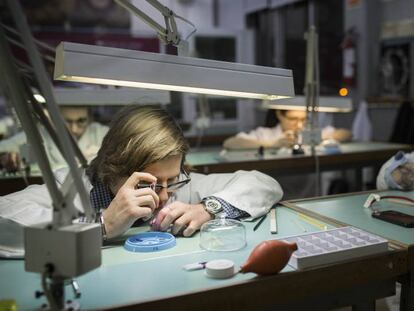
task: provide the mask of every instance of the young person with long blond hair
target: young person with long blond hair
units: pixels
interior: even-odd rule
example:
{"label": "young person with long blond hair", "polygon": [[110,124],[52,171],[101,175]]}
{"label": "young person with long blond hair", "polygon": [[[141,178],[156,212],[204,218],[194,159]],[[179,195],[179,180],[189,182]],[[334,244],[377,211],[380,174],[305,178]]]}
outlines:
{"label": "young person with long blond hair", "polygon": [[[218,174],[204,175],[188,171],[185,166],[185,157],[188,150],[188,145],[178,124],[165,110],[152,106],[129,106],[120,111],[115,117],[96,157],[84,174],[84,185],[90,192],[91,204],[102,217],[107,239],[124,234],[135,223],[144,222],[153,216],[153,228],[164,231],[169,230],[174,234],[181,233],[185,236],[190,236],[200,228],[202,224],[223,212],[227,218],[258,217],[267,212],[278,201],[282,198],[283,193],[277,181],[262,173],[255,171],[239,171],[229,174]],[[19,234],[22,226],[52,220],[52,203],[45,185],[29,186],[24,190],[0,198],[0,237],[4,235],[2,228],[7,228],[9,238],[12,232]],[[58,181],[63,181],[64,172],[60,172],[57,177]],[[9,243],[4,239],[0,238],[0,246]],[[75,206],[80,206],[79,198],[75,198]]]}

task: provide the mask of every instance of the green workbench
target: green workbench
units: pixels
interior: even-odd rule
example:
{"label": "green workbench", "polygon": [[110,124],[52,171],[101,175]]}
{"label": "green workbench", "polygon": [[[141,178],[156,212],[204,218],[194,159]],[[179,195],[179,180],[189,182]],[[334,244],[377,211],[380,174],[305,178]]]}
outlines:
{"label": "green workbench", "polygon": [[[206,148],[190,151],[186,158],[187,162],[199,172],[206,173],[233,172],[240,169],[249,170],[255,169],[262,171],[276,170],[280,174],[307,173],[315,171],[315,159],[310,153],[310,148],[305,148],[306,153],[303,155],[292,155],[290,149],[264,149],[263,155],[258,154],[258,150],[224,150],[219,147],[214,148]],[[412,145],[381,142],[352,142],[340,144],[338,153],[330,151],[318,145],[316,153],[319,159],[319,164],[320,170],[325,171],[351,168],[358,169],[365,167],[379,166],[400,150],[408,152],[414,150]],[[341,168],[337,167],[340,162]]]}
{"label": "green workbench", "polygon": [[[231,310],[256,310],[276,307],[280,310],[326,309],[348,305],[353,305],[363,310],[369,310],[376,299],[394,294],[395,282],[398,277],[407,274],[406,251],[399,249],[363,258],[346,261],[302,271],[296,271],[288,265],[280,274],[266,277],[257,277],[254,273],[238,274],[231,279],[220,280],[207,278],[202,270],[189,272],[182,269],[185,264],[223,258],[234,261],[237,268],[245,261],[253,248],[263,240],[278,238],[319,230],[320,221],[316,224],[304,220],[297,212],[281,206],[277,206],[278,234],[270,234],[269,215],[258,229],[253,231],[254,223],[246,223],[247,245],[244,249],[233,252],[210,252],[202,250],[198,245],[199,235],[188,238],[179,237],[175,248],[153,253],[132,253],[123,249],[122,243],[106,246],[102,252],[103,262],[101,267],[77,278],[82,294],[79,300],[82,309],[127,309],[135,307],[141,310]],[[24,260],[2,260],[0,262],[0,299],[15,299],[19,310],[35,309],[45,302],[45,298],[35,299],[34,292],[40,289],[40,275],[24,271]],[[148,229],[143,227],[127,232],[131,234]],[[72,298],[71,290],[66,288],[66,299]]]}
{"label": "green workbench", "polygon": [[[282,202],[283,205],[290,208],[295,211],[335,226],[341,226],[350,225],[381,236],[389,240],[394,244],[407,249],[407,261],[409,268],[409,274],[400,281],[403,283],[402,302],[403,306],[408,310],[414,310],[414,228],[407,228],[379,220],[371,216],[372,210],[363,207],[364,203],[371,192],[363,192],[351,194],[331,196]],[[402,201],[385,199],[375,203],[373,207],[379,210],[393,210],[402,212],[407,214],[414,215],[414,205],[406,201]],[[388,195],[397,196],[403,196],[414,200],[414,191],[409,192],[397,191],[375,191],[374,193],[384,196]]]}

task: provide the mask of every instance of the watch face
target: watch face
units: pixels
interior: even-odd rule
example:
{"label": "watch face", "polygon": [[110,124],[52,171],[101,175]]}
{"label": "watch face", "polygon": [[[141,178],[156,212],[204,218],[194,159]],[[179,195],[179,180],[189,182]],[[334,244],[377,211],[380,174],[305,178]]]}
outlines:
{"label": "watch face", "polygon": [[219,201],[211,199],[209,199],[205,201],[205,206],[207,211],[213,214],[216,214],[222,210],[222,207]]}

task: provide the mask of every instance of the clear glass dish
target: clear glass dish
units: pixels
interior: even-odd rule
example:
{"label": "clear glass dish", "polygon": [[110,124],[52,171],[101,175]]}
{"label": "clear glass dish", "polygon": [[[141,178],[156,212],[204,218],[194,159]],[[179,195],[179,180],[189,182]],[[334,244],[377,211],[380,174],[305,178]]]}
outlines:
{"label": "clear glass dish", "polygon": [[246,244],[246,233],[245,226],[239,221],[231,219],[219,218],[207,222],[203,224],[200,230],[200,247],[206,250],[211,251],[235,251],[243,248]]}

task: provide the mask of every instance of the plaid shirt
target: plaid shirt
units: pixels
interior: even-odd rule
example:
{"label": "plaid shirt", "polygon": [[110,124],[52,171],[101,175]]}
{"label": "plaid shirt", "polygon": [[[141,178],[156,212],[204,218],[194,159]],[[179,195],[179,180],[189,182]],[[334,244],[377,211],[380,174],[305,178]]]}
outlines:
{"label": "plaid shirt", "polygon": [[241,210],[233,206],[224,200],[220,198],[212,196],[206,198],[204,199],[209,199],[211,198],[216,200],[220,202],[220,203],[223,208],[224,213],[226,214],[226,218],[237,219],[251,216],[246,212]]}
{"label": "plaid shirt", "polygon": [[90,192],[90,201],[92,206],[96,211],[97,212],[101,211],[109,206],[114,197],[110,190],[108,186],[99,181],[93,185],[93,187]]}
{"label": "plaid shirt", "polygon": [[[98,212],[102,211],[102,210],[107,208],[110,204],[114,197],[110,190],[108,186],[99,181],[94,184],[92,189],[90,193],[90,200],[93,208]],[[204,199],[213,198],[220,202],[222,206],[227,218],[235,219],[245,217],[251,216],[246,212],[241,210],[233,206],[224,200],[217,197],[211,196]]]}

